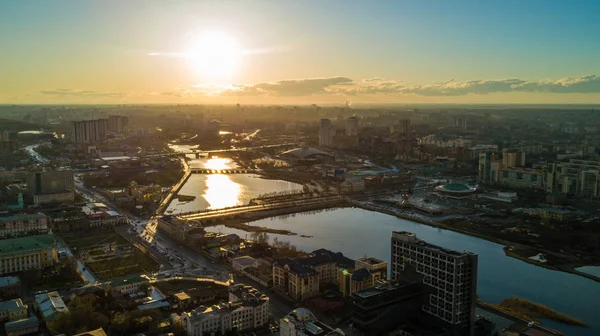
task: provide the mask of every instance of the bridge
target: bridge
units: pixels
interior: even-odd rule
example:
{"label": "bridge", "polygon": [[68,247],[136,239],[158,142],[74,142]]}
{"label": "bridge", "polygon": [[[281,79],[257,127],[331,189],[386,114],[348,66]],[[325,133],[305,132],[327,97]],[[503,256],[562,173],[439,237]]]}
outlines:
{"label": "bridge", "polygon": [[276,144],[259,146],[251,147],[245,147],[224,149],[214,150],[194,150],[177,152],[156,154],[146,155],[146,157],[160,157],[169,156],[192,155],[196,155],[197,158],[208,155],[213,154],[233,152],[247,151],[264,149],[286,147],[297,147],[298,145],[294,143],[285,143],[281,144]]}
{"label": "bridge", "polygon": [[192,174],[248,174],[252,173],[254,174],[259,173],[261,172],[257,170],[247,169],[224,169],[216,170],[218,169],[196,168],[192,168],[191,171]]}
{"label": "bridge", "polygon": [[252,205],[242,206],[222,209],[210,210],[192,213],[180,214],[172,214],[184,220],[194,220],[200,224],[205,223],[214,223],[220,220],[229,219],[251,219],[275,216],[291,213],[327,208],[337,204],[346,202],[346,198],[341,195],[327,195],[295,200],[290,200],[272,204]]}

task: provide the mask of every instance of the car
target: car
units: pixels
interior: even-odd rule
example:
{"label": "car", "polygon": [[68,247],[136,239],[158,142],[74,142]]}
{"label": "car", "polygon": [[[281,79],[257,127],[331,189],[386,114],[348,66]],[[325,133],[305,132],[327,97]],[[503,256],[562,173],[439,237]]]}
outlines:
{"label": "car", "polygon": [[165,272],[165,277],[167,278],[171,277],[171,275],[168,271],[166,274]]}

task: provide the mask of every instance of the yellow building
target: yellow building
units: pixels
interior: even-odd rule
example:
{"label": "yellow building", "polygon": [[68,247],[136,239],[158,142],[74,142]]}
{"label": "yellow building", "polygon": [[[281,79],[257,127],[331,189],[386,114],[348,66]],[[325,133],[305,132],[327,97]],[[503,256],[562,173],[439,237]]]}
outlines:
{"label": "yellow building", "polygon": [[5,240],[0,240],[0,274],[4,274],[25,271],[25,270],[43,268],[54,265],[57,259],[57,253],[55,245],[55,237],[50,233],[45,235],[40,235],[23,237]]}
{"label": "yellow building", "polygon": [[339,290],[344,296],[348,296],[363,289],[375,286],[378,281],[387,279],[387,262],[371,257],[367,257],[356,260],[354,270],[340,269],[338,273],[339,279]]}
{"label": "yellow building", "polygon": [[315,296],[319,294],[319,273],[312,267],[304,265],[294,260],[285,258],[275,262],[273,265],[273,282],[274,288],[282,292],[288,296],[296,300],[302,301]]}

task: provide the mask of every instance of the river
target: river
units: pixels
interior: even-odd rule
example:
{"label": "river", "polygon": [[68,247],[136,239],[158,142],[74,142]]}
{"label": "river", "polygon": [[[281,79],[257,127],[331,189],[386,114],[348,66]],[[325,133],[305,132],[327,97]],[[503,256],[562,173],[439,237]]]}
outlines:
{"label": "river", "polygon": [[[352,258],[358,258],[364,256],[373,256],[390,262],[390,240],[392,231],[410,231],[426,241],[456,250],[466,250],[478,253],[479,257],[478,278],[478,295],[484,302],[497,303],[505,298],[516,296],[549,306],[554,309],[584,321],[590,328],[572,327],[544,320],[543,324],[569,335],[600,335],[600,305],[598,301],[600,294],[600,284],[592,280],[572,274],[546,269],[506,256],[501,245],[460,233],[440,229],[379,213],[356,208],[341,208],[321,212],[296,214],[291,216],[264,219],[250,223],[251,225],[290,230],[298,235],[292,236],[269,234],[270,240],[276,237],[280,240],[289,241],[300,249],[307,251],[323,248],[341,252]],[[251,237],[247,232],[220,226],[206,228],[211,231],[237,234],[241,237]],[[303,238],[299,235],[311,235],[313,238]]]}
{"label": "river", "polygon": [[[420,238],[447,248],[472,251],[479,254],[478,281],[478,295],[485,302],[497,303],[506,298],[518,296],[541,304],[584,321],[590,328],[572,327],[544,320],[544,324],[561,331],[567,335],[600,335],[600,305],[598,301],[600,294],[600,283],[575,275],[543,268],[506,256],[501,245],[463,234],[436,228],[380,213],[354,208],[341,208],[310,213],[301,213],[284,217],[269,218],[249,223],[253,225],[289,230],[298,234],[293,236],[269,234],[270,239],[289,241],[301,249],[309,252],[321,248],[339,251],[352,258],[371,256],[390,261],[390,243],[392,231],[412,231]],[[191,176],[180,192],[181,194],[198,196],[195,201],[184,203],[174,200],[168,208],[176,212],[243,204],[262,193],[300,188],[299,185],[283,181],[266,180],[251,174],[227,175],[204,175],[196,174]],[[235,168],[235,164],[226,159],[195,159],[190,161],[191,167],[205,167],[213,169]],[[247,232],[216,225],[206,230],[228,233],[235,233],[242,237],[251,237]],[[171,146],[174,150],[187,151],[191,146]],[[313,236],[312,238],[303,238],[299,235]]]}
{"label": "river", "polygon": [[[196,197],[193,201],[181,202],[174,198],[167,208],[167,213],[173,214],[191,211],[209,209],[216,209],[247,204],[252,199],[262,194],[286,191],[302,190],[302,186],[296,183],[280,180],[263,179],[260,175],[254,174],[192,174],[179,191],[179,195],[187,195]],[[204,168],[217,170],[233,168],[237,168],[236,164],[229,159],[216,157],[195,159],[194,155],[188,155],[191,160],[187,161],[191,168]],[[176,151],[187,151],[193,146],[175,145],[169,146]]]}

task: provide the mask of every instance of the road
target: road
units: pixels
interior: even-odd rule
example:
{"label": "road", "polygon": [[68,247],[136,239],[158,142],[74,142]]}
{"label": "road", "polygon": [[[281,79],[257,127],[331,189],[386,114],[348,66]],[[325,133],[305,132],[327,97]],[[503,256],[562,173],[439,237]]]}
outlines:
{"label": "road", "polygon": [[160,269],[159,274],[164,274],[168,273],[173,274],[180,273],[195,268],[199,268],[210,273],[218,273],[224,282],[228,277],[229,271],[227,267],[217,263],[195,251],[189,247],[179,243],[163,232],[156,229],[158,223],[156,218],[145,220],[137,217],[118,208],[110,201],[94,190],[86,188],[80,180],[76,177],[75,182],[76,191],[90,202],[101,202],[111,209],[124,214],[128,217],[130,226],[117,227],[116,230],[121,234],[130,238],[132,241],[140,243],[150,249],[151,253],[157,257],[163,267]]}

